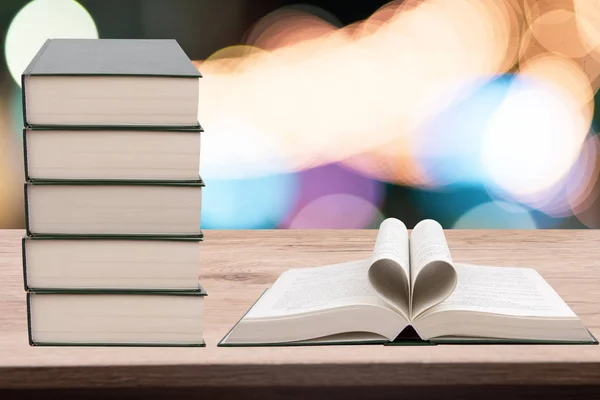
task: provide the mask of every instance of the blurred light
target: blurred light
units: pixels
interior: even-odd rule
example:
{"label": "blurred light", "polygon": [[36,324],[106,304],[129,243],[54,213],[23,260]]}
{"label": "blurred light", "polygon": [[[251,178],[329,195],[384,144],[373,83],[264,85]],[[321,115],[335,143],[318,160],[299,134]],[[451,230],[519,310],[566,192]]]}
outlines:
{"label": "blurred light", "polygon": [[493,116],[504,100],[515,78],[512,74],[476,81],[464,86],[466,98],[459,98],[449,107],[424,124],[413,138],[411,144],[412,152],[421,170],[425,172],[427,180],[419,185],[426,187],[438,187],[456,183],[476,185],[489,182],[489,176],[484,167],[483,160],[481,155],[485,130]]}
{"label": "blurred light", "polygon": [[7,31],[5,43],[5,57],[10,73],[17,84],[21,86],[21,75],[24,70],[43,44],[49,38],[98,38],[98,33],[94,21],[85,8],[73,0],[34,0],[24,6],[13,19]]}
{"label": "blurred light", "polygon": [[[208,133],[203,144],[203,176],[229,180],[310,169],[326,176],[326,171],[315,167],[337,162],[371,179],[438,190],[445,187],[486,188],[488,197],[477,202],[497,199],[499,204],[518,203],[548,215],[545,226],[582,208],[593,191],[588,188],[597,152],[590,146],[582,148],[593,116],[593,94],[600,82],[600,55],[592,22],[597,15],[585,16],[567,1],[541,2],[526,0],[479,1],[418,0],[386,4],[365,20],[337,30],[340,22],[317,8],[283,8],[260,20],[248,34],[247,45],[229,47],[213,54],[199,67],[205,74],[199,112]],[[310,191],[301,171],[298,202],[279,226],[315,226],[332,200],[341,194],[348,203],[379,205],[377,201],[338,186]],[[345,215],[342,210],[325,225],[341,222]],[[519,71],[514,75],[501,75],[515,70],[518,61]],[[324,178],[311,185],[333,181]]]}
{"label": "blurred light", "polygon": [[228,116],[224,113],[215,113],[206,118],[199,118],[207,133],[202,134],[201,149],[200,175],[207,178],[216,179],[232,179],[251,178],[274,174],[290,170],[280,150],[280,145],[270,137],[263,134],[241,119]]}
{"label": "blurred light", "polygon": [[247,36],[246,42],[251,45],[257,46],[266,49],[274,49],[293,44],[300,43],[307,40],[316,39],[330,33],[334,32],[336,28],[342,25],[340,21],[333,15],[322,9],[315,6],[303,4],[285,6],[266,15],[253,25]]}
{"label": "blurred light", "polygon": [[492,116],[484,132],[481,157],[484,166],[491,179],[500,189],[518,196],[533,195],[551,186],[567,173],[577,158],[588,128],[582,120],[581,115],[576,104],[568,97],[551,87],[537,83],[533,84],[527,79],[519,78],[514,81],[504,101]]}
{"label": "blurred light", "polygon": [[363,175],[371,178],[377,180],[403,185],[413,186],[418,185],[425,185],[431,181],[413,159],[409,144],[406,139],[403,141],[399,140],[391,142],[374,150],[353,156],[341,161],[342,164],[358,172]]}
{"label": "blurred light", "polygon": [[[571,185],[568,189],[569,198],[568,199],[572,207],[574,214],[578,220],[588,227],[593,228],[600,228],[600,140],[597,136],[593,136],[586,141],[581,159],[585,163],[586,173],[579,186]],[[573,186],[575,186],[577,190],[573,190]]]}
{"label": "blurred light", "polygon": [[[332,219],[322,218],[324,213],[328,213],[332,199],[326,196],[334,195],[341,199],[347,204],[361,204],[362,213],[354,218],[349,218],[348,223],[355,227],[358,222],[366,223],[362,227],[366,227],[369,223],[367,211],[381,204],[384,194],[384,187],[382,183],[365,177],[339,165],[331,164],[303,171],[298,174],[298,187],[299,195],[295,206],[281,226],[286,227],[292,227],[292,223],[315,228],[324,227],[321,223],[326,223],[327,227],[336,227],[329,224],[341,216],[332,216]],[[342,207],[339,212],[347,212]],[[327,197],[327,200],[317,200]],[[364,199],[362,203],[358,199]],[[342,224],[339,228],[346,226]],[[345,197],[341,195],[350,195]],[[369,207],[364,205],[368,203]]]}
{"label": "blurred light", "polygon": [[600,1],[596,0],[572,0],[577,20],[577,27],[582,38],[586,43],[587,47],[594,50],[596,52],[598,52],[600,44]]}
{"label": "blurred light", "polygon": [[18,139],[20,143],[23,138],[23,103],[22,92],[20,88],[16,86],[12,86],[10,90],[10,104],[7,105],[10,110],[10,130]]}
{"label": "blurred light", "polygon": [[539,227],[542,226],[547,227],[557,223],[556,218],[570,217],[575,213],[586,208],[585,204],[588,204],[593,196],[591,192],[597,175],[598,139],[595,135],[585,141],[580,153],[568,172],[552,185],[544,190],[528,195],[517,194],[495,190],[491,191],[494,198],[512,202],[520,202],[528,207],[536,209],[548,217],[543,222],[541,214],[535,217]]}
{"label": "blurred light", "polygon": [[[336,29],[336,23],[318,13],[285,9],[271,14],[256,25],[248,37],[247,43],[269,51],[232,52],[226,57],[216,54],[200,65],[206,76],[213,76],[212,83],[203,80],[203,98],[208,99],[200,106],[201,120],[208,121],[230,116],[249,127],[240,126],[241,131],[255,131],[275,142],[288,172],[351,158],[349,165],[370,176],[382,176],[393,182],[417,182],[423,178],[406,146],[421,124],[464,92],[464,85],[475,77],[494,75],[514,64],[520,26],[514,0],[487,2],[468,0],[459,2],[435,1],[411,1],[405,6],[397,2],[381,8],[368,19],[350,28]],[[381,166],[371,166],[367,160],[381,157],[386,157]]]}
{"label": "blurred light", "polygon": [[[22,228],[23,222],[23,183],[22,154],[18,137],[22,136],[22,127],[17,130],[13,129],[12,116],[10,113],[0,112],[0,227],[5,228]],[[0,97],[0,110],[11,110],[14,97],[10,92]],[[21,121],[22,116],[19,116],[19,121]],[[17,135],[12,134],[14,131]]]}
{"label": "blurred light", "polygon": [[530,25],[534,23],[538,18],[545,14],[555,10],[573,10],[573,0],[523,0],[523,14],[527,20],[527,24]]}
{"label": "blurred light", "polygon": [[283,175],[273,175],[250,179],[213,179],[209,177],[205,178],[207,189],[203,191],[201,227],[205,229],[263,229],[276,228],[293,207],[297,196],[297,177],[291,173]]}
{"label": "blurred light", "polygon": [[519,205],[498,201],[493,201],[476,206],[461,216],[454,224],[451,228],[462,229],[535,229],[536,225],[535,221],[527,209]]}
{"label": "blurred light", "polygon": [[371,225],[374,220],[378,221],[382,219],[382,215],[376,206],[365,199],[357,196],[345,193],[327,195],[314,200],[301,209],[293,218],[287,227],[294,229],[354,229],[365,228]]}
{"label": "blurred light", "polygon": [[565,190],[569,204],[575,214],[589,208],[590,204],[596,201],[599,194],[595,189],[600,178],[600,139],[596,134],[587,139],[582,148],[582,150],[573,173],[565,183]]}
{"label": "blurred light", "polygon": [[530,26],[532,34],[537,40],[546,50],[569,57],[576,58],[585,56],[593,49],[582,39],[578,26],[587,24],[586,20],[582,18],[577,18],[576,14],[572,11],[561,9],[555,9],[538,17]]}
{"label": "blurred light", "polygon": [[[209,56],[203,63],[212,62],[219,66],[219,70],[214,72],[221,73],[233,73],[237,70],[242,70],[245,64],[251,64],[255,57],[255,56],[268,55],[268,52],[260,48],[247,45],[235,45],[220,49]],[[202,63],[199,63],[199,69],[203,70]]]}
{"label": "blurred light", "polygon": [[[463,214],[477,205],[489,202],[494,200],[483,185],[468,184],[468,185],[456,183],[438,188],[428,189],[414,189],[406,191],[403,197],[407,198],[412,207],[417,210],[417,214],[429,218],[434,219],[444,226],[450,226]],[[396,206],[395,215],[403,215],[402,206]],[[392,214],[387,206],[385,211]]]}
{"label": "blurred light", "polygon": [[520,75],[528,77],[532,77],[537,81],[553,87],[555,89],[570,97],[580,109],[582,121],[580,122],[586,127],[590,127],[594,106],[594,92],[590,84],[589,78],[576,62],[568,58],[553,54],[545,54],[530,59],[520,66]]}
{"label": "blurred light", "polygon": [[600,87],[600,33],[598,27],[600,23],[600,3],[596,0],[558,0],[548,1],[526,0],[524,8],[528,23],[522,37],[520,56],[521,64],[540,56],[560,56],[570,58],[572,63],[577,65],[586,76],[594,92]]}

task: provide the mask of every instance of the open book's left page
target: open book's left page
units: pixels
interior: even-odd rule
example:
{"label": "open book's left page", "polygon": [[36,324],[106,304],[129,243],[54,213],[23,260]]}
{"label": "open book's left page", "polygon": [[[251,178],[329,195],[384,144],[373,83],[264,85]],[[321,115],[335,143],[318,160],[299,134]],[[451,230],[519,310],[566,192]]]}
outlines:
{"label": "open book's left page", "polygon": [[354,340],[366,339],[393,340],[408,322],[386,302],[378,296],[368,282],[368,260],[350,262],[321,267],[292,269],[283,273],[272,287],[267,290],[264,294],[227,336],[222,343],[281,343],[311,340],[352,332],[363,332],[363,335],[353,335]]}

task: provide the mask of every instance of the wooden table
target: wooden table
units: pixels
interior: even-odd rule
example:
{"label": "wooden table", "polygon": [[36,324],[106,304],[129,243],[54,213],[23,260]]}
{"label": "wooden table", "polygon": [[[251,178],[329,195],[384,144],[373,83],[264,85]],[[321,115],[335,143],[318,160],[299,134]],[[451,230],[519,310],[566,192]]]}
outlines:
{"label": "wooden table", "polygon": [[[526,346],[520,345],[403,347],[363,346],[279,348],[217,348],[216,344],[264,290],[286,269],[368,258],[376,235],[374,230],[338,231],[207,231],[205,241],[202,245],[201,281],[208,291],[205,325],[207,348],[66,348],[30,347],[27,342],[25,300],[21,273],[20,230],[6,230],[0,233],[0,389],[35,389],[50,393],[47,389],[69,389],[77,393],[94,388],[104,388],[93,393],[113,393],[116,389],[144,391],[149,394],[161,393],[159,388],[168,387],[171,394],[193,389],[203,395],[228,394],[253,398],[276,392],[285,396],[323,394],[330,398],[346,397],[350,392],[356,397],[372,397],[376,389],[391,396],[432,393],[478,393],[502,393],[509,388],[519,393],[539,395],[542,387],[569,390],[575,387],[596,390],[600,385],[600,346]],[[454,261],[489,265],[535,267],[567,302],[596,336],[600,335],[600,230],[508,231],[463,231],[446,231]]]}

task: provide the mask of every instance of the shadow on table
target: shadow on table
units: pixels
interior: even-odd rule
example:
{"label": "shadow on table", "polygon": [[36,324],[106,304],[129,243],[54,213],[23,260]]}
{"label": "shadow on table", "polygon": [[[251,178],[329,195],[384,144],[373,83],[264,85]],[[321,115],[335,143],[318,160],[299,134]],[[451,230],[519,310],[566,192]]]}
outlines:
{"label": "shadow on table", "polygon": [[213,400],[230,398],[240,400],[259,399],[263,400],[272,398],[285,399],[303,399],[314,400],[322,398],[327,400],[382,399],[418,399],[422,400],[446,398],[459,399],[504,399],[542,399],[546,400],[561,399],[591,399],[600,398],[600,386],[502,386],[491,385],[487,386],[450,386],[348,387],[343,388],[319,387],[308,388],[304,387],[260,387],[256,388],[250,387],[220,388],[216,387],[204,388],[172,388],[72,389],[63,390],[51,389],[0,391],[0,400],[45,398],[76,399],[102,399],[106,398],[121,399],[159,399],[188,398],[192,396],[196,399],[204,398]]}

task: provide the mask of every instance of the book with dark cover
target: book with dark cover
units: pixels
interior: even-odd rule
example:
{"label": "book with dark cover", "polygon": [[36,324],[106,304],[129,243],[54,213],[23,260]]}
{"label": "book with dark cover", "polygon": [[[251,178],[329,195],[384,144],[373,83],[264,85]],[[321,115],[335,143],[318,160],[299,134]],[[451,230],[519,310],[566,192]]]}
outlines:
{"label": "book with dark cover", "polygon": [[49,76],[101,76],[105,75],[182,77],[201,78],[200,74],[175,39],[151,39],[147,40],[137,39],[48,39],[23,73],[23,77],[38,75]]}
{"label": "book with dark cover", "polygon": [[28,338],[30,346],[90,346],[113,347],[206,347],[204,339],[200,337],[193,341],[182,343],[156,342],[157,343],[147,342],[143,343],[134,341],[120,342],[84,342],[52,341],[37,341],[34,339],[32,318],[32,296],[41,295],[73,295],[96,296],[113,296],[117,295],[136,296],[143,296],[147,295],[156,296],[162,296],[203,297],[207,296],[206,290],[199,284],[199,291],[171,292],[143,291],[133,293],[129,291],[113,290],[98,291],[76,290],[45,290],[31,291],[27,292],[26,305],[27,303],[27,320]]}
{"label": "book with dark cover", "polygon": [[[198,98],[197,80],[202,76],[177,42],[172,39],[48,39],[24,71],[22,77],[24,124],[31,126],[145,126],[186,128],[199,126],[192,109],[197,108]],[[180,86],[170,92],[150,86],[142,91],[140,85],[120,87],[120,83],[107,89],[105,80],[92,88],[82,89],[82,82],[78,81],[67,87],[68,80],[63,80],[60,84],[49,89],[29,89],[29,78],[41,79],[41,77],[79,78],[83,77],[124,78],[174,78],[189,81],[187,88]],[[160,101],[152,107],[145,107],[145,111],[138,114],[126,108],[141,100],[148,100],[148,96]],[[36,96],[34,110],[30,110],[28,96]],[[120,114],[120,118],[111,117],[113,111],[121,109],[128,118]],[[51,96],[43,102],[38,102],[42,95]],[[161,118],[160,113],[170,114],[168,118]],[[140,119],[140,115],[148,117],[147,121]],[[184,112],[185,118],[177,117]],[[97,111],[105,116],[93,114]]]}
{"label": "book with dark cover", "polygon": [[[105,181],[120,180],[165,183],[176,181],[193,183],[199,181],[198,174],[200,146],[196,144],[192,149],[197,152],[198,159],[194,164],[195,176],[177,177],[170,179],[159,179],[151,177],[138,178],[124,177],[108,177],[97,172],[98,168],[106,167],[115,170],[115,159],[120,160],[122,165],[124,159],[131,160],[132,165],[140,164],[152,157],[152,167],[139,166],[138,170],[157,170],[156,159],[163,160],[163,166],[170,173],[172,165],[165,165],[164,160],[171,160],[189,156],[188,154],[174,153],[173,148],[167,149],[157,146],[149,147],[147,139],[148,133],[155,137],[159,135],[172,143],[181,143],[181,137],[197,138],[199,144],[201,134],[205,130],[200,126],[193,128],[167,128],[157,129],[153,127],[134,126],[125,128],[110,126],[103,127],[85,126],[68,126],[59,128],[39,127],[27,127],[23,129],[23,147],[25,180],[40,182],[46,181],[79,180],[93,181],[100,177]],[[71,144],[73,139],[98,138],[102,135],[112,138],[116,133],[121,137],[123,132],[131,137],[128,153],[119,147],[111,147],[111,152],[105,150],[114,143],[103,139],[103,150],[98,155],[97,141],[89,140],[89,146],[70,149],[65,143]],[[32,172],[32,164],[34,171],[36,158],[32,158],[30,147],[37,150],[37,155],[51,153],[51,159],[45,163],[50,164],[61,172],[65,170],[69,170],[68,178],[60,178],[55,174],[46,174],[41,177]],[[96,173],[93,178],[82,169],[81,164],[73,164],[71,155],[82,160],[86,160]],[[30,145],[30,138],[31,136],[45,139],[43,144],[35,145],[35,141]],[[67,136],[57,145],[53,143],[52,148],[48,148],[48,138],[53,140]],[[131,147],[146,149],[148,152],[131,153]],[[186,151],[191,151],[189,146],[186,141]],[[78,170],[78,175],[72,173]],[[61,142],[64,147],[59,147]],[[86,153],[86,157],[81,156]]]}
{"label": "book with dark cover", "polygon": [[[194,243],[199,244],[204,238],[182,237],[126,236],[120,237],[104,236],[106,237],[86,236],[77,236],[65,238],[61,237],[41,236],[26,236],[22,238],[22,253],[23,279],[25,291],[55,291],[59,288],[42,286],[38,287],[30,283],[28,268],[29,263],[28,248],[32,242],[42,241],[50,243],[54,246],[58,242],[57,244],[73,242],[95,242],[104,243],[116,241],[119,242],[146,242],[154,248],[154,243],[167,242]],[[160,281],[160,284],[155,287],[149,288],[141,288],[133,287],[124,289],[122,286],[118,289],[113,286],[107,287],[108,286],[98,287],[80,286],[76,289],[71,288],[67,290],[82,290],[88,292],[95,292],[102,293],[108,290],[116,290],[124,292],[141,293],[150,291],[155,292],[182,292],[195,291],[191,289],[165,289],[164,281]],[[165,261],[161,267],[165,269],[165,274],[173,275],[173,269],[170,261]],[[78,258],[71,253],[69,259],[65,260],[61,265],[72,263]],[[114,259],[114,251],[109,251],[111,259]],[[46,263],[48,257],[44,257],[42,263]],[[64,288],[64,281],[62,281],[60,290]],[[197,291],[202,291],[202,287],[198,286]],[[98,259],[93,259],[94,264],[98,262]]]}
{"label": "book with dark cover", "polygon": [[[192,233],[186,233],[182,232],[174,233],[157,232],[147,233],[132,232],[120,233],[104,233],[82,232],[73,233],[47,232],[37,232],[31,228],[31,206],[29,189],[36,186],[70,186],[83,187],[87,186],[94,187],[170,187],[185,189],[186,188],[194,188],[200,190],[205,186],[203,180],[199,177],[197,182],[179,182],[175,181],[169,182],[135,181],[105,181],[101,180],[95,181],[85,181],[67,180],[45,181],[28,182],[24,184],[25,211],[26,225],[26,232],[28,236],[65,237],[63,238],[84,237],[110,237],[114,238],[123,237],[139,237],[143,238],[150,237],[174,237],[203,238],[203,234],[200,229],[198,220],[198,230]],[[201,204],[198,204],[198,213],[200,213]]]}

